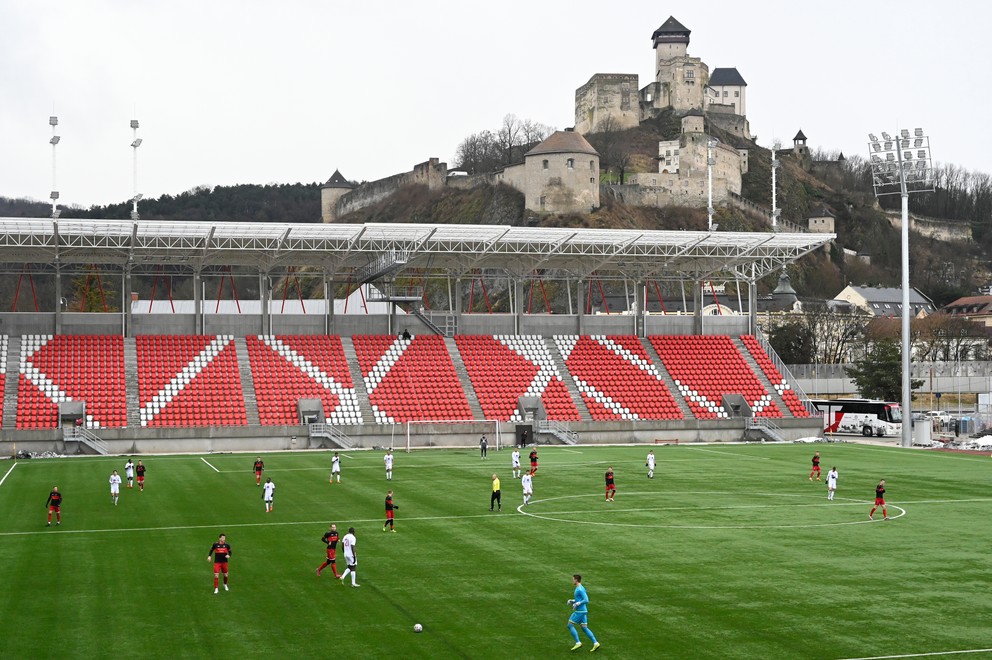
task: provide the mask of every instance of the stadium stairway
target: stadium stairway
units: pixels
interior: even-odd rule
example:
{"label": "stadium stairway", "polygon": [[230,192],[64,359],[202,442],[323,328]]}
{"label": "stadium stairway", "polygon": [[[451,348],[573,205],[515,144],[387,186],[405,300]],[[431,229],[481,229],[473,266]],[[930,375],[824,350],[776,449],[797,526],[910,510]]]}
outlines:
{"label": "stadium stairway", "polygon": [[747,347],[740,338],[739,336],[732,336],[731,338],[734,345],[743,358],[764,388],[767,390],[773,401],[785,415],[792,417],[789,407],[759,365]]}
{"label": "stadium stairway", "polygon": [[371,408],[368,392],[362,375],[360,366],[354,346],[352,337],[341,335],[342,348],[356,393],[363,424],[371,425],[375,423],[375,418]]}
{"label": "stadium stairway", "polygon": [[695,418],[691,410],[684,399],[681,395],[677,386],[651,342],[646,338],[641,338],[640,343],[644,348],[652,362],[660,374],[665,385],[678,405],[679,409],[686,420]]}
{"label": "stadium stairway", "polygon": [[4,390],[2,427],[8,429],[16,428],[17,401],[20,361],[20,350],[21,340],[20,336],[9,336],[8,341],[8,353],[6,365],[6,376],[4,386]]}
{"label": "stadium stairway", "polygon": [[457,345],[453,337],[445,337],[444,340],[446,348],[453,361],[455,367],[455,371],[464,392],[474,419],[481,420],[486,419],[471,381]]}
{"label": "stadium stairway", "polygon": [[140,403],[138,377],[136,340],[132,337],[126,337],[123,344],[124,360],[124,371],[127,424],[129,428],[140,428]]}
{"label": "stadium stairway", "polygon": [[562,377],[562,381],[566,388],[579,415],[582,422],[589,422],[594,421],[592,417],[565,362],[554,341],[553,337],[549,336],[544,338],[545,345]]}
{"label": "stadium stairway", "polygon": [[237,358],[238,367],[240,374],[247,424],[251,426],[261,425],[257,401],[255,394],[255,388],[246,341],[243,337],[235,337],[233,342]]}

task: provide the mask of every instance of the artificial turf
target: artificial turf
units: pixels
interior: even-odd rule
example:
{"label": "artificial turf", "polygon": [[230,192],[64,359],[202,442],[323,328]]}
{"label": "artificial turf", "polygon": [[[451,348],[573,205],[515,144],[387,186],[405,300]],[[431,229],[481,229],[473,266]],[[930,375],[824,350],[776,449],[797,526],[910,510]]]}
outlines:
{"label": "artificial turf", "polygon": [[[0,461],[0,658],[94,658],[133,653],[145,657],[542,658],[568,656],[572,641],[565,627],[573,573],[581,573],[590,596],[589,622],[603,646],[596,654],[616,658],[850,658],[970,651],[964,657],[992,657],[992,642],[989,549],[992,536],[989,457],[838,443],[810,445],[737,445],[659,446],[656,479],[646,478],[645,447],[541,447],[534,501],[520,512],[520,483],[510,476],[510,450],[492,451],[484,462],[476,451],[431,449],[397,454],[393,482],[386,481],[379,451],[342,452],[342,484],[329,484],[330,453],[265,453],[266,473],[277,485],[274,511],[266,514],[248,454],[141,456],[148,469],[145,492],[123,488],[118,507],[110,502],[108,478],[114,468],[123,473],[124,456]],[[321,537],[330,522],[357,529],[360,589],[343,586],[329,573],[314,575],[325,555]],[[223,531],[233,549],[230,592],[214,595],[210,546]],[[827,502],[825,484],[808,481],[810,456],[819,449],[824,473],[836,464],[841,476],[836,501]],[[65,494],[62,526],[46,527],[45,499],[54,484]],[[867,521],[877,481],[886,478],[890,521]],[[382,532],[384,496],[389,487],[395,491],[397,533]],[[503,512],[489,513],[491,473],[502,478]],[[603,501],[603,473],[612,464],[618,487],[615,503]]]}

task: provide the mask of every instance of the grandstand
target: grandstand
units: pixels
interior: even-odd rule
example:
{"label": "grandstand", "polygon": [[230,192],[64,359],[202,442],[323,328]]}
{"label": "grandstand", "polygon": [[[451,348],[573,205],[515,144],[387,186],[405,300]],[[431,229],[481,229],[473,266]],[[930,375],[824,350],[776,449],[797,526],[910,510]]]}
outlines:
{"label": "grandstand", "polygon": [[[36,301],[36,312],[0,312],[0,380],[4,404],[0,439],[11,448],[115,451],[264,450],[326,446],[370,447],[393,444],[406,422],[441,420],[450,431],[431,434],[431,444],[471,444],[478,420],[499,420],[512,438],[523,426],[540,442],[640,442],[736,440],[751,432],[782,440],[818,433],[807,400],[755,327],[755,282],[834,238],[830,235],[561,229],[488,226],[202,223],[4,219],[0,242],[5,271],[47,281],[55,299]],[[644,314],[649,283],[686,282],[700,311],[704,281],[732,279],[748,283],[750,316]],[[112,290],[136,293],[118,312],[73,312],[61,304],[67,282],[95,274]],[[361,305],[333,305],[328,298],[306,301],[298,286],[292,299],[273,300],[273,283],[299,276],[319,280],[325,293],[342,284],[361,294]],[[593,281],[630,285],[634,302],[621,314],[588,313]],[[568,292],[567,308],[553,309],[546,296],[541,313],[531,313],[522,290],[537,274]],[[490,307],[485,280],[502,282],[510,312],[477,311],[482,300]],[[171,286],[155,301],[155,282],[186,282],[193,300],[173,300]],[[241,301],[234,290],[235,278],[257,280],[257,298]],[[217,288],[217,301],[206,301],[208,285]]]}

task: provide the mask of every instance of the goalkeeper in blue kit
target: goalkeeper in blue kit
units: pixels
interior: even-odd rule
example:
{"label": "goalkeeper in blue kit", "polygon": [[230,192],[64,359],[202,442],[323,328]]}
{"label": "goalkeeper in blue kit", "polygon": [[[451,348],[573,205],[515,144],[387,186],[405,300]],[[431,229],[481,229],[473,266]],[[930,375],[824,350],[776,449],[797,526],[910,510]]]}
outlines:
{"label": "goalkeeper in blue kit", "polygon": [[587,605],[589,601],[585,587],[581,583],[581,574],[573,574],[573,580],[575,587],[573,598],[567,600],[573,611],[569,618],[567,625],[575,643],[571,650],[575,651],[583,646],[576,629],[576,624],[580,625],[583,631],[593,643],[591,651],[595,651],[601,646],[594,634],[588,627],[588,614]]}

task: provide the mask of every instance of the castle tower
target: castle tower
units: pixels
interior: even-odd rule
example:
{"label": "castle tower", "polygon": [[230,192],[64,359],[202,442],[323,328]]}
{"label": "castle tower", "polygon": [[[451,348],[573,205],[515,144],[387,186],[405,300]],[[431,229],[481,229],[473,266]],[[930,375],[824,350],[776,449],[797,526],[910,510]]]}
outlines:
{"label": "castle tower", "polygon": [[704,89],[708,83],[709,73],[708,67],[700,58],[690,57],[687,52],[689,41],[690,31],[672,16],[652,34],[652,38],[656,62],[656,97],[654,90],[644,90],[653,97],[651,101],[654,107],[659,108],[670,106],[678,113],[694,108],[703,109]]}
{"label": "castle tower", "polygon": [[599,187],[599,154],[581,134],[570,130],[556,132],[525,154],[524,175],[522,184],[525,200],[527,210],[552,213],[588,212],[600,206]]}
{"label": "castle tower", "polygon": [[321,186],[321,208],[322,222],[327,223],[336,221],[336,212],[335,208],[338,201],[355,187],[348,181],[336,170],[327,182]]}
{"label": "castle tower", "polygon": [[804,134],[800,128],[793,140],[794,144],[794,148],[793,151],[797,158],[801,159],[809,157],[809,151],[806,143],[808,138]]}

